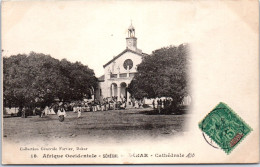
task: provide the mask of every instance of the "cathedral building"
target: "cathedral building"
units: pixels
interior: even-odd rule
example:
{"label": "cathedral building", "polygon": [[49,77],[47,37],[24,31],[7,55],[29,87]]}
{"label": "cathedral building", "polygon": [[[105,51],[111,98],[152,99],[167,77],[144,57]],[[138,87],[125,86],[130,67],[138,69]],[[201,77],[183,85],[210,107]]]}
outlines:
{"label": "cathedral building", "polygon": [[104,69],[104,75],[98,78],[99,82],[98,90],[97,90],[95,94],[95,98],[101,101],[105,98],[113,97],[117,97],[119,99],[125,98],[128,102],[130,101],[130,97],[131,97],[130,93],[127,91],[128,87],[128,86],[135,75],[136,75],[137,71],[137,65],[141,63],[142,61],[143,56],[148,55],[144,53],[139,49],[137,47],[137,39],[135,36],[135,29],[132,24],[131,24],[128,29],[128,35],[126,39],[126,49],[124,50],[112,59],[105,64],[103,65]]}

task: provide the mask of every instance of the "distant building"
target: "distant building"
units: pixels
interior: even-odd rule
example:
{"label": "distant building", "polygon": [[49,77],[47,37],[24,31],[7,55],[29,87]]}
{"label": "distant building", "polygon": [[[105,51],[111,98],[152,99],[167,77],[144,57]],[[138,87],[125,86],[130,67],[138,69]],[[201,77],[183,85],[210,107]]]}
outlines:
{"label": "distant building", "polygon": [[110,97],[117,97],[118,99],[125,98],[128,102],[130,99],[130,94],[127,90],[130,83],[134,76],[137,72],[137,65],[141,63],[142,61],[143,56],[148,55],[144,53],[139,49],[137,47],[137,39],[135,36],[135,29],[132,24],[131,24],[128,29],[128,36],[126,39],[126,49],[112,59],[104,65],[103,64],[104,70],[104,75],[103,75],[97,79],[99,79],[99,85],[97,90],[95,93],[95,98],[101,101],[105,98]]}

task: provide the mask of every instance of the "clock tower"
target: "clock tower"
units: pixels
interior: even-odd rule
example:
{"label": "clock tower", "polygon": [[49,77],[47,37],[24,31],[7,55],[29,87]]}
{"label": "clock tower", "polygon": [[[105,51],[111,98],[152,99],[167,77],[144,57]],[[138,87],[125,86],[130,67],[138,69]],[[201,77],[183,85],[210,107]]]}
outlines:
{"label": "clock tower", "polygon": [[128,28],[128,33],[126,37],[126,48],[120,53],[104,65],[103,64],[104,70],[104,74],[98,80],[98,88],[95,89],[95,98],[100,100],[102,102],[104,98],[108,98],[117,99],[117,101],[127,101],[126,106],[132,107],[128,102],[132,101],[130,92],[128,92],[128,86],[131,82],[134,77],[138,74],[137,67],[142,61],[144,56],[148,56],[143,51],[137,48],[137,39],[135,36],[135,29],[132,24]]}
{"label": "clock tower", "polygon": [[126,39],[126,45],[127,49],[134,50],[132,51],[137,51],[137,38],[135,36],[135,29],[132,24],[132,22],[128,29],[128,37]]}

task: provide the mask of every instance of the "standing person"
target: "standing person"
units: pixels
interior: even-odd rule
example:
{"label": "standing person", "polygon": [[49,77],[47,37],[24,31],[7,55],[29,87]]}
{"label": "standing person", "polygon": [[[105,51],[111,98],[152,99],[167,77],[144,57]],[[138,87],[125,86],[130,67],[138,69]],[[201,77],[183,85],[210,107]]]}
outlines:
{"label": "standing person", "polygon": [[74,111],[75,109],[75,113],[78,112],[78,103],[75,103],[75,105],[73,109]]}
{"label": "standing person", "polygon": [[46,106],[44,110],[41,112],[41,116],[39,117],[43,117],[43,115],[47,116],[49,111],[50,110],[48,106]]}
{"label": "standing person", "polygon": [[154,111],[155,109],[155,100],[153,100],[152,104],[153,106]]}
{"label": "standing person", "polygon": [[95,111],[98,111],[98,102],[96,100],[94,101]]}
{"label": "standing person", "polygon": [[81,116],[82,109],[82,105],[80,104],[79,103],[78,112],[78,118],[82,117]]}
{"label": "standing person", "polygon": [[109,99],[108,104],[109,105],[108,109],[111,110],[112,106],[112,101],[110,100]]}
{"label": "standing person", "polygon": [[59,117],[59,121],[62,122],[63,122],[65,117],[66,117],[66,114],[65,109],[62,102],[59,104],[58,114],[57,112],[57,114]]}
{"label": "standing person", "polygon": [[134,107],[135,106],[135,102],[134,98],[131,98],[132,106]]}
{"label": "standing person", "polygon": [[104,107],[104,111],[108,110],[107,109],[106,100],[104,97],[103,103]]}
{"label": "standing person", "polygon": [[94,100],[92,103],[92,109],[94,113],[96,110],[96,105]]}
{"label": "standing person", "polygon": [[158,107],[159,115],[161,113],[162,101],[160,98],[158,101]]}
{"label": "standing person", "polygon": [[83,101],[81,104],[81,112],[84,112],[85,110],[85,105]]}
{"label": "standing person", "polygon": [[138,107],[141,108],[142,102],[141,104],[141,100],[139,100],[138,103]]}
{"label": "standing person", "polygon": [[26,114],[25,107],[19,108],[21,111],[21,116],[22,118],[26,118]]}
{"label": "standing person", "polygon": [[73,105],[73,112],[75,113],[77,110],[77,104],[75,102]]}
{"label": "standing person", "polygon": [[89,104],[90,103],[86,103],[86,109],[87,111],[91,111]]}
{"label": "standing person", "polygon": [[114,104],[114,109],[117,110],[118,109],[117,106],[117,101],[115,99]]}
{"label": "standing person", "polygon": [[97,99],[96,101],[96,105],[97,111],[100,111],[100,103]]}
{"label": "standing person", "polygon": [[101,111],[104,111],[104,103],[102,102],[100,102]]}
{"label": "standing person", "polygon": [[102,105],[103,103],[103,111],[104,111],[108,110],[105,108],[107,108],[106,101],[103,101]]}
{"label": "standing person", "polygon": [[162,99],[160,99],[160,104],[162,108]]}
{"label": "standing person", "polygon": [[135,107],[136,109],[139,105],[137,100],[135,100]]}
{"label": "standing person", "polygon": [[166,100],[164,99],[162,102],[162,108],[165,109],[166,104]]}
{"label": "standing person", "polygon": [[105,100],[106,111],[109,110],[110,105],[109,104],[109,99],[108,98],[106,99]]}
{"label": "standing person", "polygon": [[170,101],[167,97],[166,102],[166,107],[168,110],[170,103]]}
{"label": "standing person", "polygon": [[101,111],[102,109],[102,105],[101,101],[98,101],[98,109],[99,107],[98,111]]}

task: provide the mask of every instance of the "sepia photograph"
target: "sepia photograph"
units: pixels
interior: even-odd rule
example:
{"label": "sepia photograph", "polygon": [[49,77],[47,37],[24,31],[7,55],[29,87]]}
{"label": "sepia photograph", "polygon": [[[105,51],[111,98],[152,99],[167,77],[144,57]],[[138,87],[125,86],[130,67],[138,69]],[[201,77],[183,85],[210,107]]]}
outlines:
{"label": "sepia photograph", "polygon": [[[58,46],[53,45],[48,47],[40,39],[32,38],[27,40],[40,40],[32,45],[41,49],[30,48],[19,50],[7,47],[2,49],[3,59],[3,82],[4,96],[3,100],[4,112],[4,140],[31,140],[35,138],[48,141],[63,138],[93,138],[92,140],[104,140],[104,138],[110,137],[117,141],[126,140],[137,137],[165,137],[178,134],[183,132],[185,120],[189,113],[188,109],[191,103],[191,95],[188,88],[189,62],[189,48],[187,41],[179,44],[170,43],[153,48],[145,53],[138,45],[138,36],[152,39],[144,39],[140,41],[155,40],[153,35],[147,37],[144,26],[153,26],[143,24],[136,18],[140,28],[135,28],[130,16],[126,16],[117,20],[116,26],[109,23],[108,18],[98,22],[92,21],[86,22],[88,18],[84,17],[78,22],[71,20],[74,24],[86,23],[82,26],[81,35],[75,36],[76,44],[70,40],[64,41],[56,41],[53,36],[49,36],[46,29],[46,37],[52,39]],[[90,37],[85,30],[91,25],[95,30],[102,26],[99,31],[93,31]],[[64,37],[69,26],[59,34]],[[78,42],[92,43],[95,47],[82,44]],[[87,50],[78,54],[76,49]],[[57,53],[56,48],[60,49],[62,54]],[[38,36],[38,31],[32,33]],[[150,45],[144,43],[140,46]],[[20,53],[13,54],[16,50]],[[144,30],[144,36],[140,30]],[[70,46],[70,49],[65,46]]]}
{"label": "sepia photograph", "polygon": [[[198,1],[83,1],[36,1],[25,0],[21,1],[3,1],[1,13],[2,21],[1,49],[2,59],[2,152],[2,164],[142,164],[209,163],[250,163],[258,161],[259,144],[253,142],[247,149],[257,148],[247,160],[240,159],[236,152],[242,144],[250,142],[252,136],[259,139],[258,99],[258,71],[256,61],[258,57],[258,32],[252,30],[257,23],[256,7],[252,13],[243,13],[252,17],[246,22],[254,27],[244,27],[244,21],[233,12],[239,8],[247,9],[257,4],[257,1],[239,1],[240,4],[249,4],[244,7],[239,7],[233,2],[217,1],[208,2]],[[236,40],[236,34],[242,32],[238,29],[234,32],[233,26],[243,29],[240,40]],[[234,58],[236,53],[240,54],[247,52],[248,57]],[[250,106],[253,115],[246,115],[245,109]],[[205,158],[209,151],[213,152],[210,158]],[[243,45],[246,40],[251,38],[248,45]],[[243,71],[245,77],[238,79]],[[248,94],[249,90],[256,93]],[[236,47],[232,41],[237,41]],[[219,157],[219,162],[213,157]],[[240,83],[236,87],[233,83]],[[232,154],[233,158],[226,158]],[[251,85],[245,84],[251,81]]]}

